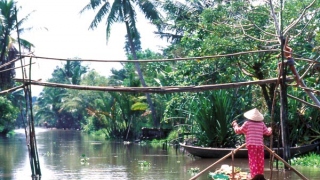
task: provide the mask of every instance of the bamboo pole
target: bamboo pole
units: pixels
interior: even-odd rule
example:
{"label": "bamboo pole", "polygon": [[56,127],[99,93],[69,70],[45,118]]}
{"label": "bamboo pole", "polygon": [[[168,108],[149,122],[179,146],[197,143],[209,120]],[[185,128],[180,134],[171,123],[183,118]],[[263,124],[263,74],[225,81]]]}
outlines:
{"label": "bamboo pole", "polygon": [[[289,65],[290,69],[295,76],[295,81],[296,79],[297,84],[304,88],[308,88],[307,87],[304,82],[300,77],[300,76],[296,70],[294,65]],[[317,106],[320,106],[320,104],[319,100],[315,97],[313,93],[305,89],[304,89],[305,91]]]}
{"label": "bamboo pole", "polygon": [[316,90],[311,88],[303,87],[299,87],[301,88],[307,91],[308,91],[318,94],[320,93],[320,90]]}
{"label": "bamboo pole", "polygon": [[197,179],[197,178],[205,172],[207,171],[214,166],[224,160],[230,156],[234,154],[239,150],[244,147],[245,147],[246,144],[244,142],[244,144],[234,150],[233,150],[229,153],[217,161],[206,168],[200,172],[190,179],[191,180]]}
{"label": "bamboo pole", "polygon": [[310,106],[320,109],[320,106],[315,105],[307,102],[303,100],[288,94],[287,96],[291,98],[301,102]]}
{"label": "bamboo pole", "polygon": [[[185,92],[196,92],[209,90],[213,90],[233,88],[237,88],[237,87],[250,85],[257,84],[267,84],[276,83],[278,80],[278,78],[274,78],[270,79],[253,81],[241,82],[232,83],[216,84],[207,85],[199,86],[176,86],[154,87],[132,87],[110,86],[103,87],[99,86],[90,86],[76,85],[64,84],[45,82],[32,80],[28,80],[18,79],[14,78],[18,82],[22,82],[27,84],[44,86],[51,87],[56,87],[72,89],[85,90],[105,91],[116,92],[139,92],[158,93],[162,93]],[[294,79],[290,78],[287,78],[287,82],[290,82]]]}
{"label": "bamboo pole", "polygon": [[308,180],[308,178],[303,175],[289,164],[283,159],[272,150],[265,145],[264,144],[265,149],[270,153],[272,153],[272,155],[282,162],[283,162],[286,167],[290,168],[290,170],[293,170],[298,176],[304,180]]}
{"label": "bamboo pole", "polygon": [[232,155],[232,179],[234,179],[234,174],[235,176],[234,169],[234,153],[235,155],[234,151],[231,151]]}
{"label": "bamboo pole", "polygon": [[[278,73],[278,77],[277,82],[275,86],[274,94],[273,99],[271,113],[271,126],[273,130],[275,129],[274,126],[275,126],[274,121],[274,113],[275,105],[276,101],[277,89],[280,83],[281,73],[281,69],[279,66],[278,71],[279,71]],[[273,160],[272,162],[270,159],[269,164],[271,170],[270,179],[272,179]],[[273,146],[273,132],[270,136],[270,147],[272,150]],[[271,158],[271,153],[270,156]]]}
{"label": "bamboo pole", "polygon": [[[283,148],[283,158],[287,161],[290,157],[290,148],[288,144],[288,130],[287,126],[288,116],[288,109],[287,90],[286,78],[287,76],[287,68],[286,68],[284,59],[287,54],[288,53],[285,54],[284,50],[288,50],[292,53],[292,49],[288,49],[287,44],[288,43],[286,39],[284,39],[282,35],[280,36],[281,40],[281,61],[280,70],[282,78],[280,82],[280,104],[281,102],[280,111],[280,124],[281,136],[281,140]],[[282,0],[281,2],[281,7],[282,5]]]}
{"label": "bamboo pole", "polygon": [[32,64],[36,64],[35,63],[34,61],[33,63],[24,65],[22,66],[11,68],[10,68],[3,70],[0,71],[1,72],[9,71],[10,70],[22,68],[28,66]]}
{"label": "bamboo pole", "polygon": [[14,91],[18,89],[24,88],[24,85],[22,85],[9,89],[2,91],[0,91],[0,95],[9,93]]}
{"label": "bamboo pole", "polygon": [[280,51],[276,49],[270,50],[262,50],[248,51],[240,52],[229,54],[214,55],[210,56],[192,57],[181,58],[165,59],[155,59],[135,60],[105,60],[85,59],[74,59],[58,58],[46,57],[42,56],[38,56],[22,55],[22,57],[32,57],[42,59],[50,60],[67,61],[77,61],[96,62],[120,62],[133,63],[140,62],[138,63],[156,62],[175,61],[194,60],[201,60],[219,58],[231,56],[236,56],[254,53],[273,52],[278,52]]}

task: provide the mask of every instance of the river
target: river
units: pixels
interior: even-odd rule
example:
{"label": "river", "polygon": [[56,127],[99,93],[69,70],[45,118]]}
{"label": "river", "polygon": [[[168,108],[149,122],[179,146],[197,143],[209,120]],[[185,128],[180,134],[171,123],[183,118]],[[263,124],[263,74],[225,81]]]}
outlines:
{"label": "river", "polygon": [[[93,137],[79,131],[69,130],[62,130],[40,129],[36,128],[36,135],[42,176],[38,179],[45,180],[82,179],[97,180],[95,179],[129,180],[185,180],[195,176],[188,171],[192,168],[204,169],[216,161],[218,159],[205,159],[193,158],[186,153],[183,149],[177,149],[170,146],[164,149],[160,146],[129,144],[126,145],[122,142],[113,142],[107,141],[101,138]],[[23,130],[16,130],[16,134],[12,137],[0,137],[0,180],[31,180],[31,171],[26,144],[25,135]],[[296,167],[302,174],[310,179],[320,179],[320,173],[319,169],[306,167]],[[273,172],[273,179],[301,179],[291,171],[280,171],[278,172]],[[235,166],[247,170],[247,159],[235,159]],[[231,160],[227,159],[213,168],[212,171],[224,164],[231,164]],[[200,180],[208,180],[207,173],[198,178]],[[270,176],[270,170],[266,169],[266,177]],[[141,165],[141,161],[151,165]],[[266,159],[266,167],[268,163]]]}

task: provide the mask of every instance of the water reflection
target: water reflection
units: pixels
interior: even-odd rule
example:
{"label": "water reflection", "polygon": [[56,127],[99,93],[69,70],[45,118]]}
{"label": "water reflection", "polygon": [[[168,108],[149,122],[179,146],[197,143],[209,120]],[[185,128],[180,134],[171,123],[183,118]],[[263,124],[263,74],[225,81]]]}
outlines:
{"label": "water reflection", "polygon": [[[119,179],[123,180],[130,179],[138,180],[150,179],[161,180],[165,179],[170,180],[183,180],[192,178],[192,174],[188,173],[188,169],[198,167],[202,170],[213,163],[218,159],[195,159],[186,155],[183,150],[177,150],[171,147],[164,151],[161,147],[153,147],[149,145],[141,146],[143,145],[131,144],[125,145],[119,142],[110,142],[100,138],[91,137],[78,131],[64,130],[36,129],[40,165],[42,174],[41,180],[66,179]],[[31,173],[24,132],[23,130],[19,130],[15,136],[10,138],[0,138],[0,156],[1,160],[0,167],[0,179],[11,180],[31,179]],[[319,170],[310,168],[301,167],[297,168],[307,177],[311,179],[316,179],[320,174]],[[300,179],[292,171],[287,172],[273,173],[274,179]],[[235,165],[243,169],[247,169],[247,159],[236,159]],[[213,171],[222,164],[231,164],[231,160],[227,159],[211,170]],[[150,162],[150,166],[140,166],[138,161],[143,161]],[[197,179],[201,180],[208,179],[206,174]],[[85,161],[81,161],[82,157],[90,158]],[[270,171],[266,170],[267,178]]]}

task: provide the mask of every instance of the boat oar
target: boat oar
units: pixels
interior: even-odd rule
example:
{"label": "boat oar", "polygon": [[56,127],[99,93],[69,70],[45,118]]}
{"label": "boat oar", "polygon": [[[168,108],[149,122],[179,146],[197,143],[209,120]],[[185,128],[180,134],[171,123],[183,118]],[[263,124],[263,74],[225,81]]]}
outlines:
{"label": "boat oar", "polygon": [[246,144],[244,142],[244,144],[234,150],[233,150],[228,154],[223,157],[211,165],[200,172],[193,177],[189,179],[192,180],[193,180],[197,178],[202,174],[214,166],[219,163],[233,154],[234,154],[239,150],[244,147],[245,147]]}
{"label": "boat oar", "polygon": [[303,175],[289,164],[283,159],[278,155],[271,149],[269,148],[265,145],[264,144],[265,149],[275,157],[279,160],[283,162],[285,166],[286,166],[295,172],[300,178],[304,180],[308,180],[308,178]]}

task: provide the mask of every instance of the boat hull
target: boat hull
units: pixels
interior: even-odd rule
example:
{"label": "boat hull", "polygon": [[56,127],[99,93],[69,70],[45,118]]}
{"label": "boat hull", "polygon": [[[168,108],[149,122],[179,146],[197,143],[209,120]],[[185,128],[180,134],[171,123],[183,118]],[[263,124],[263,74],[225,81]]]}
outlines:
{"label": "boat hull", "polygon": [[[180,146],[184,148],[187,152],[194,156],[200,157],[203,158],[221,158],[227,155],[232,152],[236,148],[219,148],[203,147],[180,144]],[[301,154],[302,154],[316,150],[316,147],[320,144],[309,144],[311,145],[306,145],[298,147],[291,147],[290,150],[291,156],[295,156]],[[248,156],[248,149],[244,148],[239,150],[234,154],[234,157],[239,158],[247,158]],[[274,148],[273,150],[280,156],[282,156],[282,152],[283,152],[282,148]],[[269,152],[265,150],[265,157],[269,157],[270,153]]]}

